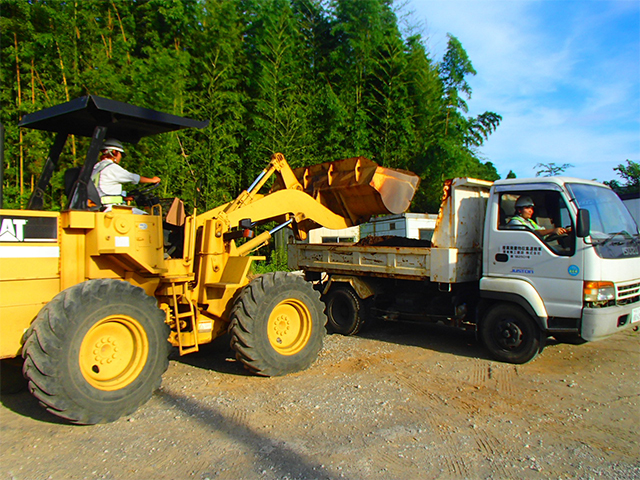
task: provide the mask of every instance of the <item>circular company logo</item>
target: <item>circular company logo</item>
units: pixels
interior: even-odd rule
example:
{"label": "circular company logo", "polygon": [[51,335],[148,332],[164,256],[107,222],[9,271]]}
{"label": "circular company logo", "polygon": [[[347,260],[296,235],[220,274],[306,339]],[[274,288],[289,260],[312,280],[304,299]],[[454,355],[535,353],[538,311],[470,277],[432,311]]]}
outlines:
{"label": "circular company logo", "polygon": [[579,274],[580,270],[578,266],[574,265],[570,265],[568,268],[568,271],[569,275],[573,276],[577,276]]}

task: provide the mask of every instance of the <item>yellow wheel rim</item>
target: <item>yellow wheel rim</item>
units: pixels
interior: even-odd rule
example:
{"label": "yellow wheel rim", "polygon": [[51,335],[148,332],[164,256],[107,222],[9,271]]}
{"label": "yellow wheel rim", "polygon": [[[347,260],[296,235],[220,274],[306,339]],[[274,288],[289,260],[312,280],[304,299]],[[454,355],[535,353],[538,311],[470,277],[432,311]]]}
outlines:
{"label": "yellow wheel rim", "polygon": [[147,336],[143,328],[138,321],[128,316],[120,315],[113,315],[105,318],[97,323],[88,331],[83,340],[80,348],[79,363],[82,374],[88,383],[99,390],[108,391],[114,391],[125,387],[131,383],[139,376],[145,365],[149,354],[149,344]]}
{"label": "yellow wheel rim", "polygon": [[268,336],[271,346],[279,353],[283,355],[293,355],[298,353],[307,345],[311,335],[312,325],[312,318],[308,309],[304,303],[294,299],[288,299],[279,303],[272,311],[269,317],[268,324]]}

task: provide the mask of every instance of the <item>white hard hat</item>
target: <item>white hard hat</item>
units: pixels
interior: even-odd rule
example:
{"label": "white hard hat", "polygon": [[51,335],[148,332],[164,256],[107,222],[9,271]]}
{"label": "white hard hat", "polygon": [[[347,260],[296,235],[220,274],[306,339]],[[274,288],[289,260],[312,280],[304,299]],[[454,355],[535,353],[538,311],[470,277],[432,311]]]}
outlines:
{"label": "white hard hat", "polygon": [[515,204],[515,208],[531,207],[535,206],[535,205],[531,197],[527,196],[520,196],[517,200]]}
{"label": "white hard hat", "polygon": [[124,148],[121,142],[116,139],[110,138],[104,141],[103,145],[102,150],[115,150],[124,153]]}

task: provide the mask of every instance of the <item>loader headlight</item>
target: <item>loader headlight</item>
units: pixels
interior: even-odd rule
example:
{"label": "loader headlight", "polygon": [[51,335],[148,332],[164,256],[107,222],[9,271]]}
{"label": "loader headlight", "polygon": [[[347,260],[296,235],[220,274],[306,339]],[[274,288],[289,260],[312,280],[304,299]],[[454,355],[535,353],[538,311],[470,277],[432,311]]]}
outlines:
{"label": "loader headlight", "polygon": [[613,283],[601,281],[597,282],[593,281],[584,281],[584,302],[604,302],[616,299],[615,298],[615,289]]}

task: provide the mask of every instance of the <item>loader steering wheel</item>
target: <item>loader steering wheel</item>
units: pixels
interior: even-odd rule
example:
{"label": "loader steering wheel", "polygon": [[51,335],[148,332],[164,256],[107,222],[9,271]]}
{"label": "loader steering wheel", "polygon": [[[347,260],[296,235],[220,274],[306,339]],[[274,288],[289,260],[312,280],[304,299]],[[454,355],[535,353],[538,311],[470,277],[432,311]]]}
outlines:
{"label": "loader steering wheel", "polygon": [[148,184],[142,187],[135,187],[132,191],[128,192],[127,197],[131,197],[137,205],[143,207],[147,206],[150,207],[158,203],[159,199],[154,195],[149,194],[160,187],[160,182],[152,184]]}

